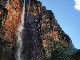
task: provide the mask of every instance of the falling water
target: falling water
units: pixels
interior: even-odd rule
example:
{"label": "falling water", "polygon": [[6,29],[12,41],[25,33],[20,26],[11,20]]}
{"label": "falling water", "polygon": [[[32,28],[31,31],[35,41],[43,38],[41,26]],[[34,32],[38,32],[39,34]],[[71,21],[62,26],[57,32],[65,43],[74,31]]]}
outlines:
{"label": "falling water", "polygon": [[[24,2],[23,4],[23,8],[21,18],[21,23],[19,24],[17,36],[18,36],[17,43],[17,48],[18,46],[17,51],[17,56],[16,60],[22,60],[21,57],[22,45],[22,37],[21,39],[22,35],[22,31],[24,27],[23,28],[24,23],[24,19],[25,9],[25,4]],[[25,0],[23,1],[25,2]]]}

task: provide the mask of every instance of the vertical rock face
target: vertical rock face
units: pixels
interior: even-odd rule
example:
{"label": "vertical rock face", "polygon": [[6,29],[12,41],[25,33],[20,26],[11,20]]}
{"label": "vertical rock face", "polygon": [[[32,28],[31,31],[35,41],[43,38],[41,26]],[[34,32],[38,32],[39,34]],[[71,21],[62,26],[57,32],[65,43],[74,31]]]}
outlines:
{"label": "vertical rock face", "polygon": [[[0,7],[1,12],[2,11],[0,15],[1,15],[0,19],[1,27],[3,28],[0,28],[0,39],[1,43],[0,48],[1,53],[0,54],[0,60],[15,60],[15,56],[16,50],[15,52],[16,48],[16,44],[15,46],[17,38],[16,34],[18,26],[20,22],[21,14],[22,10],[22,6],[21,2],[18,1],[20,0],[11,0],[7,1],[9,2],[5,1],[2,0],[2,2],[0,1],[2,4],[0,4],[1,5]],[[1,7],[2,6],[3,6],[3,10]],[[5,2],[5,6],[3,3]],[[4,12],[5,11],[7,12]]]}
{"label": "vertical rock face", "polygon": [[[77,60],[75,59],[80,60],[80,50],[77,50],[73,45],[71,40],[69,36],[65,33],[57,22],[57,21],[54,16],[54,14],[51,10],[47,10],[45,6],[42,6],[42,3],[40,1],[34,0],[24,0],[25,2],[25,13],[24,18],[25,16],[24,23],[24,28],[22,32],[21,30],[22,34],[21,38],[22,40],[22,46],[21,55],[20,55],[22,60]],[[17,43],[16,43],[18,38],[17,34],[19,25],[21,22],[21,17],[23,5],[23,0],[11,0],[7,1],[1,0],[0,3],[0,60],[16,60],[17,54],[16,54],[18,47],[17,48]]]}

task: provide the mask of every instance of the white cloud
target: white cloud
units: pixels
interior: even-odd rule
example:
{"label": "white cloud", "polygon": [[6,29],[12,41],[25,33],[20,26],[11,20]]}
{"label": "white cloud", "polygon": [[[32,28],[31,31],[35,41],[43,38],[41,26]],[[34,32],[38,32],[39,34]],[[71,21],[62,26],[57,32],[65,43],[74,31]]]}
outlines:
{"label": "white cloud", "polygon": [[80,10],[80,0],[74,0],[75,2],[75,7],[74,5],[75,9],[77,9],[79,12]]}

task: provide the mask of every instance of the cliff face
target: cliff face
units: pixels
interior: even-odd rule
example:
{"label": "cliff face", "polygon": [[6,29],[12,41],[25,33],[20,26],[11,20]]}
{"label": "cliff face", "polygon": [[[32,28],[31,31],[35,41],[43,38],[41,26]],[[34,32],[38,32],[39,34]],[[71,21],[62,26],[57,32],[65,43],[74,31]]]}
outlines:
{"label": "cliff face", "polygon": [[18,26],[20,22],[21,13],[22,9],[21,11],[22,7],[21,9],[21,2],[20,4],[19,0],[14,0],[16,1],[12,0],[13,1],[10,0],[10,3],[4,0],[1,0],[0,3],[1,3],[0,6],[0,14],[1,12],[0,17],[0,27],[1,25],[0,30],[0,60],[15,60],[15,55],[16,51],[14,50],[16,50],[15,46],[16,48],[16,42],[17,38],[16,34]]}
{"label": "cliff face", "polygon": [[[75,59],[79,60],[80,54],[80,50],[75,49],[69,36],[65,33],[57,22],[57,21],[54,16],[54,14],[51,10],[47,10],[45,6],[42,6],[42,3],[40,1],[34,0],[26,0],[25,3],[26,3],[25,6],[26,6],[25,9],[25,14],[24,18],[25,16],[24,23],[24,28],[22,32],[22,44],[23,42],[22,46],[21,59],[24,60],[77,60]],[[9,2],[5,1],[0,2],[0,60],[16,60],[17,55],[16,53],[18,46],[17,48],[17,43],[16,43],[18,38],[17,34],[18,30],[18,27],[21,21],[21,17],[23,5],[23,1],[21,0],[10,0]],[[5,4],[4,6],[2,5]]]}

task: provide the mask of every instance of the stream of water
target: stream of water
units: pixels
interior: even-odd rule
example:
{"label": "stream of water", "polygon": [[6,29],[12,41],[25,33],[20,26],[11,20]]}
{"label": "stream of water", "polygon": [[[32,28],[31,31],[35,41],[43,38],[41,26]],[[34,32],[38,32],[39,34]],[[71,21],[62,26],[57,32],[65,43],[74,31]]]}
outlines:
{"label": "stream of water", "polygon": [[24,29],[23,24],[24,26],[24,21],[25,9],[25,0],[24,0],[22,13],[21,17],[21,21],[19,25],[18,30],[17,37],[18,35],[17,44],[17,54],[16,52],[17,55],[16,60],[23,60],[21,58],[22,46],[22,37],[21,39],[22,35],[22,30]]}

